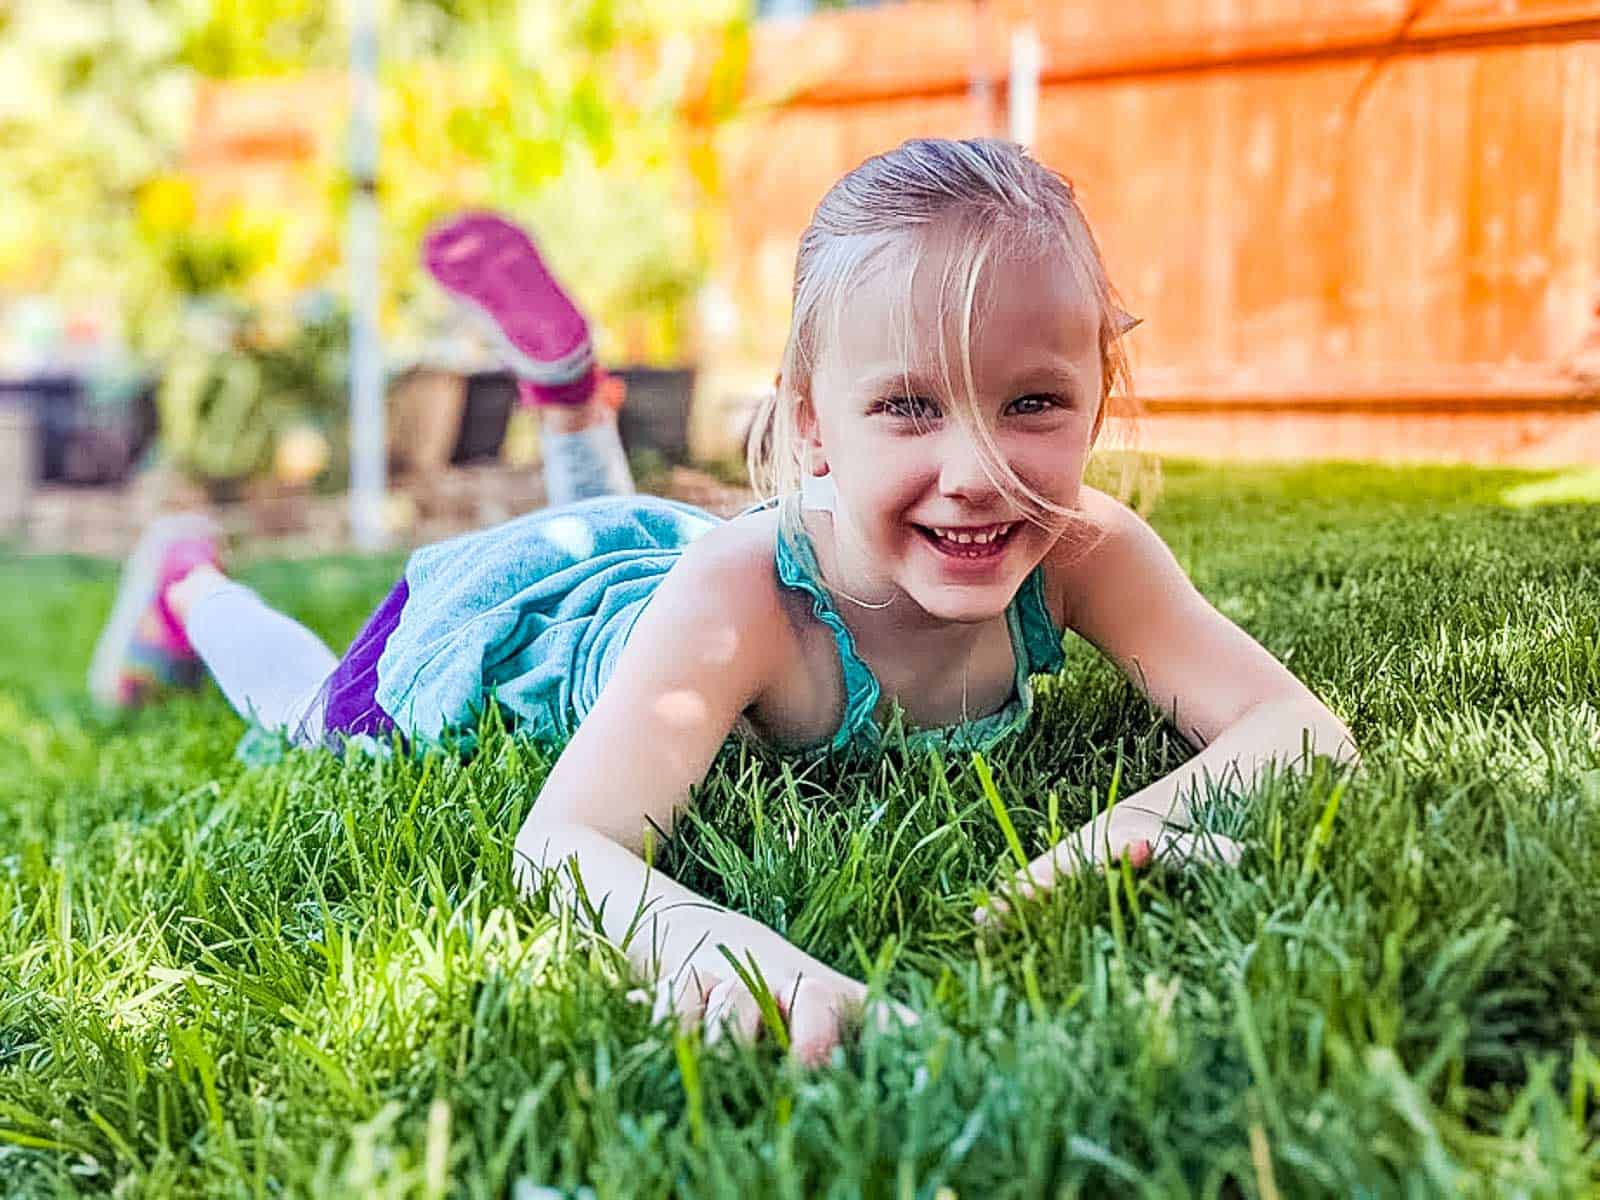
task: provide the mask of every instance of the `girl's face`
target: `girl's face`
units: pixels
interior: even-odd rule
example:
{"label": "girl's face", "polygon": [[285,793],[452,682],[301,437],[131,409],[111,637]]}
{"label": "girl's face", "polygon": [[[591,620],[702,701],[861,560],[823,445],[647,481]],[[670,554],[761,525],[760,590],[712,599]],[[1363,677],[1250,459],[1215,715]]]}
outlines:
{"label": "girl's face", "polygon": [[[880,270],[847,298],[833,342],[822,348],[812,380],[810,410],[803,422],[813,471],[831,474],[836,489],[835,552],[842,574],[875,599],[903,591],[932,618],[976,623],[999,615],[1060,534],[1064,521],[1040,528],[986,476],[974,434],[941,384],[938,313],[947,308],[946,343],[958,347],[960,308],[940,294],[943,246],[932,240],[911,284],[912,329],[896,328],[895,313],[904,313],[904,271]],[[981,417],[1006,463],[1034,491],[1058,505],[1075,508],[1086,458],[1097,427],[1102,373],[1097,309],[1058,255],[992,262],[985,268],[976,299],[970,363]]]}

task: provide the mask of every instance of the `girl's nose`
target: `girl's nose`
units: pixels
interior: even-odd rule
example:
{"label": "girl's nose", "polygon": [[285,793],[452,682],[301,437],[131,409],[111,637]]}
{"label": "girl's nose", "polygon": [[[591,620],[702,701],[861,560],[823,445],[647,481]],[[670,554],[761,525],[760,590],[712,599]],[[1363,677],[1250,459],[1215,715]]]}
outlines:
{"label": "girl's nose", "polygon": [[985,469],[976,437],[971,431],[957,427],[948,429],[942,439],[939,486],[941,494],[964,498],[985,498],[993,496],[997,490]]}

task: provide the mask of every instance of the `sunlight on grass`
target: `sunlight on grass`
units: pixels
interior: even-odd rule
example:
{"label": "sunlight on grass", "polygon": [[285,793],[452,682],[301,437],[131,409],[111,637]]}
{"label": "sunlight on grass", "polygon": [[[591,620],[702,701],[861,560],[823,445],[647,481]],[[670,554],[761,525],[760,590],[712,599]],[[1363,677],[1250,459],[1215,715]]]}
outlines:
{"label": "sunlight on grass", "polygon": [[1600,504],[1600,467],[1573,469],[1543,480],[1534,481],[1507,488],[1502,494],[1502,503],[1515,508],[1555,504]]}

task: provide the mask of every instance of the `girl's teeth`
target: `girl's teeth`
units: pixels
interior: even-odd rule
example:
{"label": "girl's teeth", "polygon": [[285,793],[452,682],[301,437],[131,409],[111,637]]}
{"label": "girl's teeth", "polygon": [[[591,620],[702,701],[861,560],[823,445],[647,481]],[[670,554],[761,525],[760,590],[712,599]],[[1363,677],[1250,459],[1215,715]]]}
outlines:
{"label": "girl's teeth", "polygon": [[1008,525],[984,531],[975,532],[940,529],[934,528],[933,532],[940,538],[960,544],[986,544],[996,540],[1010,531],[1011,526]]}

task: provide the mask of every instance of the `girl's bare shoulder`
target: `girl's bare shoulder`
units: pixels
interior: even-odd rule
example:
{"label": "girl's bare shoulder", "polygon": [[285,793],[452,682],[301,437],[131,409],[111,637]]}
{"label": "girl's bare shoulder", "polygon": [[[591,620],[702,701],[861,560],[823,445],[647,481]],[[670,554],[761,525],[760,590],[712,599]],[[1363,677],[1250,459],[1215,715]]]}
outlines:
{"label": "girl's bare shoulder", "polygon": [[776,570],[777,512],[767,510],[738,517],[697,539],[673,574],[685,572],[683,583],[705,598],[705,603],[747,633],[743,643],[759,649],[764,684],[745,714],[743,732],[775,745],[809,746],[836,729],[843,692],[842,670],[831,634],[813,615],[811,597],[781,584]]}
{"label": "girl's bare shoulder", "polygon": [[680,576],[679,585],[695,590],[708,608],[717,610],[745,625],[765,626],[781,642],[792,637],[798,628],[796,600],[778,580],[775,562],[779,517],[774,509],[739,515],[698,538],[688,549],[672,574]]}
{"label": "girl's bare shoulder", "polygon": [[685,551],[682,566],[695,573],[707,573],[737,579],[753,586],[766,575],[771,574],[776,535],[776,516],[767,510],[741,515],[723,522],[694,541]]}
{"label": "girl's bare shoulder", "polygon": [[658,585],[631,628],[616,673],[647,691],[664,680],[694,680],[693,687],[724,699],[737,699],[739,709],[766,695],[791,669],[792,657],[786,642],[789,623],[785,607],[777,592],[767,535],[760,525],[742,518],[715,526],[689,543]]}
{"label": "girl's bare shoulder", "polygon": [[1080,492],[1079,512],[1084,520],[1083,527],[1060,538],[1043,560],[1047,598],[1058,628],[1075,628],[1078,615],[1106,595],[1127,596],[1129,587],[1171,584],[1173,573],[1183,574],[1159,535],[1136,511],[1110,494],[1085,485]]}

